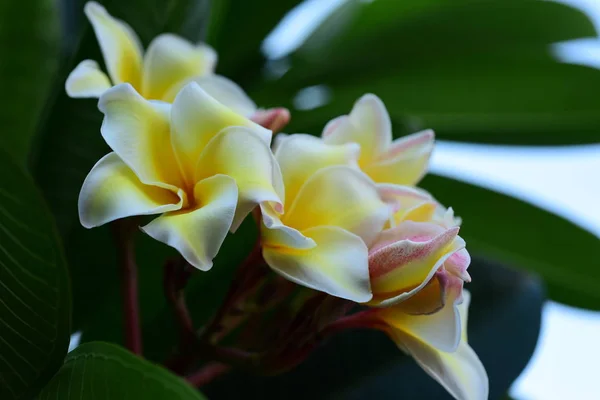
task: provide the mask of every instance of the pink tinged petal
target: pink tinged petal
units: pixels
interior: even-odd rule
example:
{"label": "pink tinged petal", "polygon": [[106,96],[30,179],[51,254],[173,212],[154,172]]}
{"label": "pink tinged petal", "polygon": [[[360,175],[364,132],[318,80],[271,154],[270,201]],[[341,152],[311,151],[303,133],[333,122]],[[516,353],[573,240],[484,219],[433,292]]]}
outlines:
{"label": "pink tinged petal", "polygon": [[375,160],[381,154],[385,151],[392,141],[391,122],[389,115],[382,101],[376,96],[372,94],[366,94],[356,102],[347,120],[343,119],[335,120],[326,126],[323,136],[327,143],[334,144],[340,144],[354,142],[359,144],[361,148],[361,154],[360,165],[364,166]]}
{"label": "pink tinged petal", "polygon": [[367,165],[363,165],[363,170],[377,182],[382,182],[404,185],[415,185],[426,174],[429,161],[434,145],[433,141],[434,137],[433,131],[428,130],[401,138],[395,141],[386,153],[382,154],[377,161]]}
{"label": "pink tinged petal", "polygon": [[100,46],[108,72],[111,79],[114,84],[128,82],[136,88],[140,88],[141,84],[142,53],[142,47],[138,37],[128,24],[111,16],[104,7],[95,2],[91,1],[84,6],[84,11],[90,22],[93,28]]}
{"label": "pink tinged petal", "polygon": [[145,100],[130,84],[120,84],[106,91],[100,98],[98,107],[105,115],[101,128],[102,135],[106,142],[135,173],[143,183],[155,185],[169,189],[175,192],[180,188],[184,188],[184,182],[172,148],[169,122],[170,104]]}
{"label": "pink tinged petal", "polygon": [[192,266],[205,271],[212,267],[212,260],[217,254],[230,228],[234,217],[238,195],[237,186],[232,178],[222,175],[216,175],[195,184],[194,192],[197,208],[183,210],[179,212],[167,213],[157,218],[141,229],[155,239],[175,248]]}
{"label": "pink tinged petal", "polygon": [[112,86],[108,77],[105,73],[101,71],[97,63],[92,60],[84,60],[78,64],[76,68],[69,74],[65,84],[65,88],[68,95],[73,98],[97,98],[108,89]]}
{"label": "pink tinged petal", "polygon": [[180,198],[172,192],[159,187],[143,184],[131,169],[114,153],[109,153],[100,160],[92,169],[84,181],[78,200],[79,217],[82,225],[87,228],[95,227],[122,218],[138,215],[152,215],[180,209],[183,205],[185,193],[180,192]]}
{"label": "pink tinged petal", "polygon": [[371,279],[374,295],[372,305],[379,306],[386,306],[404,301],[417,293],[426,286],[433,276],[443,265],[446,260],[456,251],[461,248],[455,245],[458,232],[458,228],[453,228],[437,233],[440,228],[432,224],[405,222],[382,234],[370,252],[369,258]]}
{"label": "pink tinged petal", "polygon": [[326,167],[338,165],[355,165],[360,151],[359,146],[353,143],[341,145],[330,145],[325,143],[320,139],[310,135],[304,134],[295,134],[286,136],[284,140],[280,140],[276,149],[275,156],[280,166],[284,180],[286,191],[286,196],[285,203],[290,207],[304,184],[314,173]]}
{"label": "pink tinged petal", "polygon": [[263,110],[256,110],[251,116],[251,120],[275,133],[281,131],[289,122],[291,118],[291,115],[288,109],[279,107],[280,108],[274,108]]}
{"label": "pink tinged petal", "polygon": [[243,220],[254,207],[262,203],[267,203],[279,213],[283,212],[283,205],[281,197],[285,196],[283,183],[280,169],[268,145],[264,143],[263,139],[251,129],[243,127],[230,127],[223,130],[212,139],[205,147],[199,158],[194,179],[198,181],[210,176],[220,174],[230,176],[236,182],[239,193],[239,199],[234,220],[232,226],[232,231],[236,230]]}
{"label": "pink tinged petal", "polygon": [[366,302],[371,298],[368,271],[367,249],[361,238],[338,227],[327,227],[323,226],[304,230],[304,234],[316,243],[315,247],[308,249],[288,249],[280,247],[271,247],[267,245],[263,248],[263,256],[268,265],[278,273],[295,283],[339,297],[357,302]]}
{"label": "pink tinged petal", "polygon": [[380,199],[376,186],[368,177],[357,170],[346,166],[334,166],[321,169],[311,176],[300,189],[291,206],[283,217],[283,223],[300,231],[317,226],[337,226],[357,235],[368,245],[374,241],[391,215],[391,207]]}
{"label": "pink tinged petal", "polygon": [[271,248],[284,247],[295,249],[308,249],[316,246],[314,240],[303,235],[300,231],[285,225],[281,222],[280,215],[275,211],[271,205],[267,203],[260,204],[263,225],[261,227],[261,242],[268,244]]}
{"label": "pink tinged petal", "polygon": [[467,269],[471,261],[470,255],[466,249],[461,249],[454,253],[444,264],[444,268],[450,273],[466,282],[470,282],[471,278],[467,271]]}
{"label": "pink tinged petal", "polygon": [[234,126],[247,127],[254,131],[266,145],[270,144],[271,132],[230,109],[212,97],[195,82],[190,82],[177,95],[173,103],[171,114],[172,142],[180,165],[186,177],[190,183],[194,182],[193,177],[200,155],[208,143],[212,139],[223,129]]}
{"label": "pink tinged petal", "polygon": [[167,95],[175,86],[179,89],[193,77],[211,74],[214,70],[217,60],[217,54],[211,47],[205,44],[196,45],[174,34],[166,33],[158,36],[152,40],[144,57],[143,65],[142,94],[149,99],[172,101],[177,93],[173,93],[169,99]]}

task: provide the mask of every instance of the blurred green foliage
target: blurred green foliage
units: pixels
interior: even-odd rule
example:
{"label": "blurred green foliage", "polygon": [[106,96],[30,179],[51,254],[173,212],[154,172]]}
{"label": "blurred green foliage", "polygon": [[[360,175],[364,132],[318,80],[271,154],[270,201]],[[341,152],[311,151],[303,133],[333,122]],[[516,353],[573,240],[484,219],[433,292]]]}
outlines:
{"label": "blurred green foliage", "polygon": [[[322,22],[301,47],[284,59],[288,72],[276,78],[269,71],[273,63],[260,51],[264,38],[300,0],[134,0],[128,1],[102,0],[111,14],[128,22],[146,45],[161,32],[174,32],[192,41],[205,40],[219,52],[218,72],[238,81],[262,107],[287,106],[294,116],[288,131],[318,134],[329,119],[348,112],[356,98],[368,91],[381,96],[391,113],[396,136],[423,128],[435,128],[438,138],[458,141],[532,145],[598,143],[600,136],[600,70],[561,63],[552,55],[552,43],[598,35],[586,15],[565,5],[541,0],[378,0],[370,2],[349,0]],[[83,1],[24,1],[0,0],[0,86],[3,90],[0,145],[10,156],[0,155],[0,322],[2,399],[28,398],[37,394],[62,364],[69,336],[70,296],[60,242],[65,250],[73,290],[72,329],[82,331],[82,341],[103,340],[121,344],[119,287],[114,250],[108,227],[87,231],[78,224],[76,196],[91,166],[108,150],[99,133],[101,118],[94,100],[71,100],[63,93],[66,76],[83,58],[102,60],[96,40],[82,13]],[[471,269],[474,279],[470,339],[491,374],[491,398],[500,398],[524,367],[535,346],[543,297],[542,283],[524,271],[535,273],[547,285],[549,298],[569,305],[600,310],[598,238],[569,222],[515,198],[434,175],[422,183],[447,205],[452,205],[464,220],[462,232],[472,252],[483,258]],[[354,398],[357,394],[395,396],[403,387],[398,375],[416,374],[404,358],[377,335],[349,336],[326,347],[297,371],[278,379],[255,380],[253,390],[266,397],[274,396],[279,387],[304,387],[299,392],[313,397]],[[108,343],[86,343],[68,357],[41,397],[62,398],[73,390],[87,395],[100,382],[110,382],[110,392],[93,392],[94,398],[124,398],[124,390],[138,390],[147,398],[163,398],[168,387],[180,399],[202,398],[172,375]],[[161,290],[162,264],[174,252],[142,235],[137,242],[143,324],[148,360],[161,361],[172,347],[176,334]],[[234,268],[249,250],[256,232],[246,223],[238,233],[228,238],[211,272],[195,276],[186,290],[198,326],[207,321],[228,286]],[[332,101],[311,110],[295,110],[293,99],[301,89],[320,84],[330,92]],[[328,388],[307,385],[324,367],[332,381]],[[352,349],[359,346],[374,350],[368,359],[352,360]],[[40,200],[31,178],[17,166],[26,163],[50,210]],[[437,386],[415,384],[428,396],[437,396]],[[354,372],[335,374],[340,362],[357,368]],[[226,384],[208,388],[217,397],[227,392]],[[515,268],[508,271],[488,260],[496,260]],[[55,238],[54,225],[58,227],[60,240]]]}

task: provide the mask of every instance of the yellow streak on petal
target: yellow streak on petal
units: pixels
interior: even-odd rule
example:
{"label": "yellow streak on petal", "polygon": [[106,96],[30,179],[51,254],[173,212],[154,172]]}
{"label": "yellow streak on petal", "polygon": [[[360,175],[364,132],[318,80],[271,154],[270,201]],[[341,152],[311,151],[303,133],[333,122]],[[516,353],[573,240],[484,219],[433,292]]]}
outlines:
{"label": "yellow streak on petal", "polygon": [[230,228],[235,211],[238,193],[237,188],[233,179],[223,175],[215,175],[200,182],[196,185],[194,190],[196,205],[195,209],[185,209],[178,212],[164,214],[141,229],[152,237],[178,250],[189,263],[200,270],[209,270],[212,266],[212,261],[218,252]]}
{"label": "yellow streak on petal", "polygon": [[89,228],[129,216],[158,214],[179,209],[182,205],[184,200],[172,192],[155,186],[143,184],[131,169],[114,153],[109,153],[94,166],[84,181],[79,197],[78,204],[80,220],[83,226]]}
{"label": "yellow streak on petal", "polygon": [[173,101],[176,93],[168,94],[175,85],[181,88],[183,83],[195,77],[213,73],[217,58],[216,52],[210,46],[203,44],[195,45],[180,37],[172,34],[161,34],[151,42],[145,55],[143,64],[142,95],[149,99]]}
{"label": "yellow streak on petal", "polygon": [[103,54],[106,65],[113,84],[127,82],[137,89],[140,89],[141,83],[142,49],[137,36],[130,26],[124,22],[111,16],[104,7],[94,1],[86,3],[84,10],[85,13],[93,27],[98,41]]}
{"label": "yellow streak on petal", "polygon": [[73,98],[97,98],[108,89],[111,87],[110,81],[106,74],[100,70],[98,64],[92,60],[83,60],[69,75],[65,84],[65,88],[68,95]]}

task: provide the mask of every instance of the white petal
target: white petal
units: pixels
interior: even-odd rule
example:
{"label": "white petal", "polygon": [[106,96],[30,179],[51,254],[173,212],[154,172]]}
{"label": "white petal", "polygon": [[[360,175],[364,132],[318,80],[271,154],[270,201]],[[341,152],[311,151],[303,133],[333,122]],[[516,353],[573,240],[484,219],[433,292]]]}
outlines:
{"label": "white petal", "polygon": [[97,63],[92,60],[83,60],[69,75],[65,84],[65,88],[68,95],[73,98],[98,98],[104,92],[112,86],[110,81],[106,74],[101,71]]}
{"label": "white petal", "polygon": [[362,240],[357,236],[337,227],[320,227],[308,229],[302,233],[314,240],[316,246],[309,249],[289,251],[284,248],[272,247],[267,246],[263,247],[263,255],[266,262],[277,272],[295,283],[339,297],[358,302],[366,302],[372,297],[370,289],[368,271],[367,249]]}
{"label": "white petal", "polygon": [[361,166],[375,159],[386,150],[392,141],[391,122],[389,115],[382,101],[376,96],[372,94],[366,94],[357,101],[347,119],[343,118],[338,118],[330,122],[325,128],[323,137],[327,143],[334,144],[338,144],[354,142],[359,144],[361,148]]}
{"label": "white petal", "polygon": [[338,165],[342,165],[357,166],[357,160],[359,155],[360,149],[358,145],[354,143],[350,143],[341,145],[333,145],[327,144],[320,139],[310,135],[304,134],[294,134],[278,140],[275,156],[280,165],[285,185],[286,193],[285,203],[290,207],[303,185],[314,173],[323,168]]}
{"label": "white petal", "polygon": [[196,181],[218,174],[230,176],[235,180],[239,193],[239,200],[232,228],[233,232],[253,208],[262,203],[268,203],[279,212],[283,212],[283,203],[280,196],[284,194],[283,183],[279,167],[269,147],[253,130],[243,127],[229,127],[217,134],[206,146],[202,152],[198,161],[195,176]]}
{"label": "white petal", "polygon": [[94,166],[84,181],[79,197],[78,205],[80,220],[83,226],[87,228],[98,226],[121,218],[138,215],[151,215],[181,209],[182,201],[180,197],[168,190],[154,186],[146,185],[141,182],[130,168],[114,153],[109,153]]}
{"label": "white petal", "polygon": [[270,145],[271,132],[225,106],[213,98],[196,83],[192,82],[184,87],[178,94],[174,101],[171,114],[172,134],[172,142],[181,166],[188,179],[192,180],[199,157],[208,142],[222,130],[229,127],[238,126],[250,128],[261,137],[265,144]]}
{"label": "white petal", "polygon": [[176,90],[181,89],[186,82],[195,77],[213,73],[217,60],[217,54],[211,47],[205,44],[195,45],[180,37],[169,33],[158,35],[152,40],[144,57],[143,69],[142,94],[147,98],[172,102],[177,94]]}
{"label": "white petal", "polygon": [[369,246],[379,234],[391,215],[391,207],[380,199],[376,186],[368,177],[355,169],[344,166],[334,166],[321,169],[309,178],[299,191],[291,206],[282,217],[283,223],[300,231],[317,226],[335,226],[340,227],[360,236]]}
{"label": "white petal", "polygon": [[224,76],[216,75],[207,75],[205,76],[197,77],[193,79],[201,88],[211,96],[224,105],[237,113],[246,117],[250,117],[257,111],[257,106],[243,90],[239,85]]}
{"label": "white petal", "polygon": [[217,254],[231,226],[233,220],[238,194],[235,182],[232,178],[222,175],[217,175],[199,182],[195,187],[195,196],[197,204],[202,204],[199,208],[164,214],[141,229],[152,237],[178,250],[189,263],[200,270],[209,270],[212,266],[212,260]]}
{"label": "white petal", "polygon": [[138,37],[128,24],[111,16],[104,7],[95,2],[91,1],[84,6],[84,11],[93,27],[101,49],[109,75],[114,84],[127,82],[139,89],[141,81],[142,48]]}
{"label": "white petal", "polygon": [[170,121],[170,105],[166,103],[149,101],[145,99],[129,84],[120,84],[106,91],[100,98],[98,107],[105,115],[101,128],[102,135],[107,143],[144,183],[156,185],[174,190],[185,187],[180,169],[171,144]]}

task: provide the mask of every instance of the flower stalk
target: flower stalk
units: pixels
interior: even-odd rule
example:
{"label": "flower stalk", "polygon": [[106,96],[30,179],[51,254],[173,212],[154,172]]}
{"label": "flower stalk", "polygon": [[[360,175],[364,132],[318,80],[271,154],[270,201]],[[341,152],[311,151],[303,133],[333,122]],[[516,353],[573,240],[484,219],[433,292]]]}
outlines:
{"label": "flower stalk", "polygon": [[135,259],[135,254],[134,233],[136,230],[136,222],[132,219],[124,219],[115,221],[112,225],[118,255],[121,277],[122,300],[123,310],[123,323],[125,343],[126,347],[133,353],[141,356],[143,351],[138,292],[138,280],[137,265]]}

